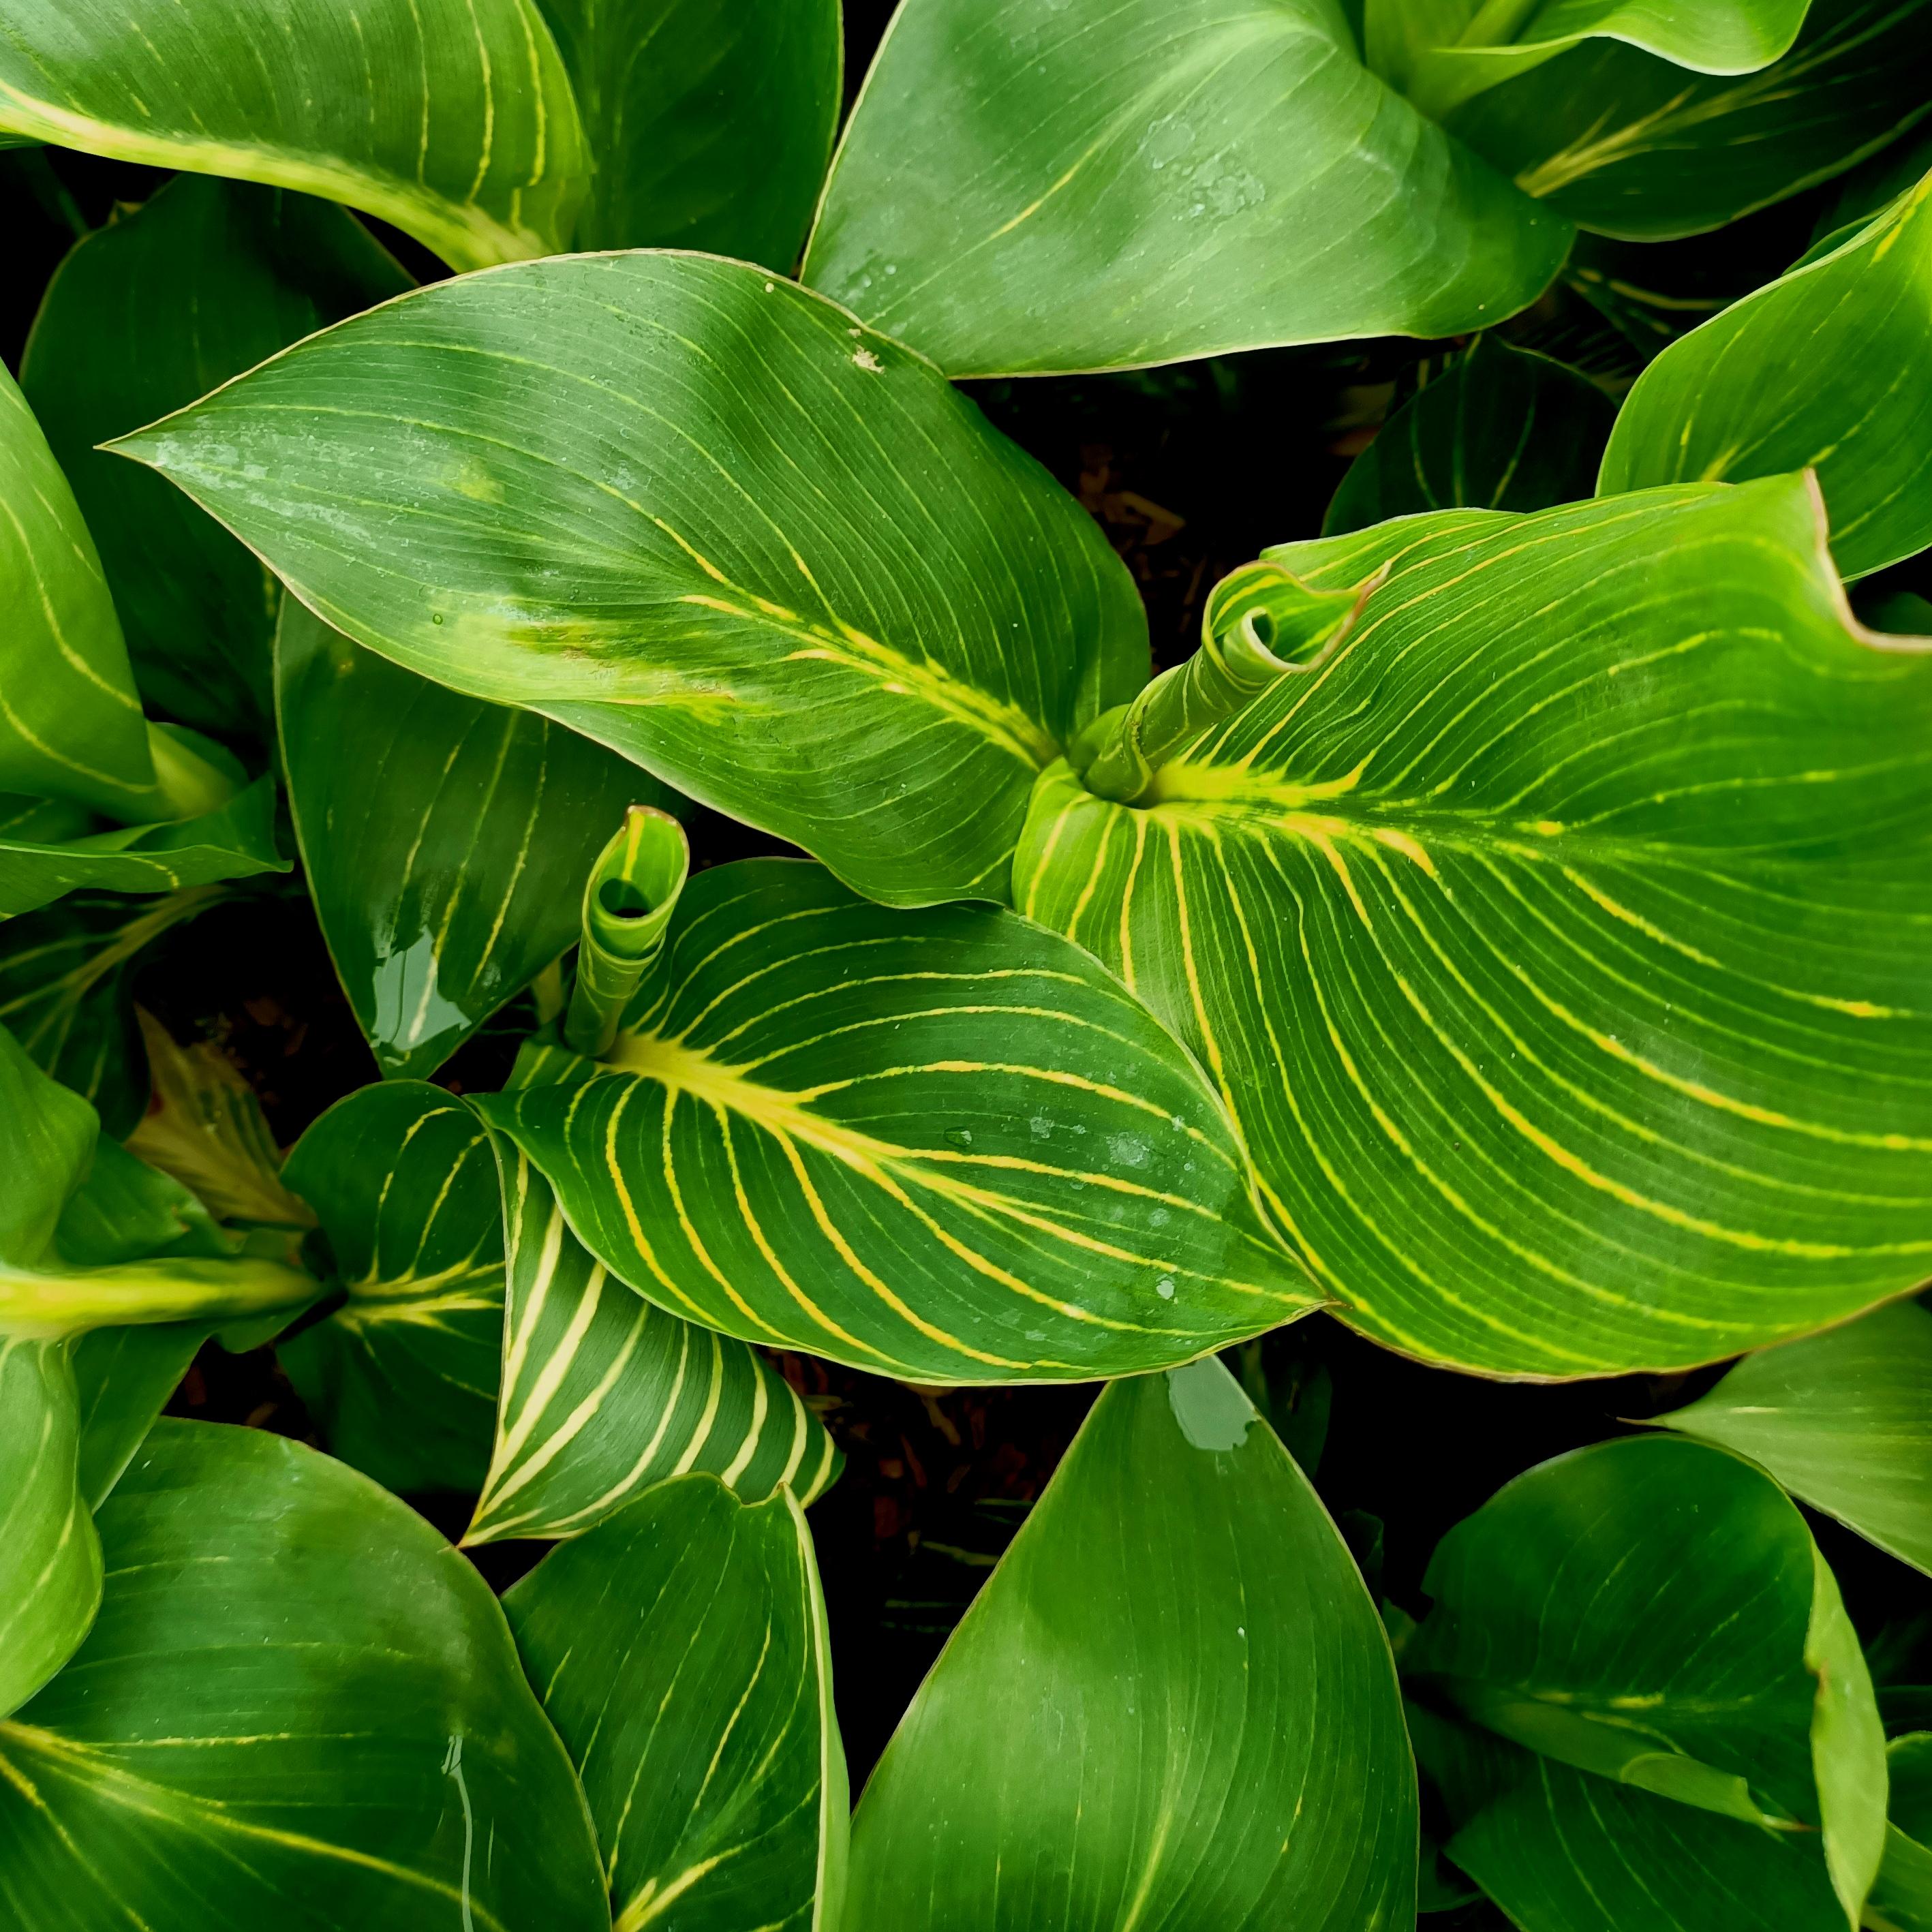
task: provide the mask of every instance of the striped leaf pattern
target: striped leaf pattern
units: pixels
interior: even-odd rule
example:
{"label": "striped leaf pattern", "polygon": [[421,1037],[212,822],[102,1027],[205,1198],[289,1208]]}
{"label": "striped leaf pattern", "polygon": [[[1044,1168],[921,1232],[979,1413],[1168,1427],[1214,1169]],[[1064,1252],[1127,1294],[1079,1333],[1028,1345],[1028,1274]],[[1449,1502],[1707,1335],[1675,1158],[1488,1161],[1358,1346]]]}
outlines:
{"label": "striped leaf pattern", "polygon": [[307,606],[358,642],[476,698],[532,708],[629,756],[686,794],[804,847],[868,894],[898,904],[1006,895],[1010,859],[1034,778],[1088,718],[1132,694],[1148,670],[1146,617],[1129,574],[1076,502],[926,362],[823,299],[752,267],[698,255],[641,252],[550,260],[434,285],[326,332],[116,448],[163,471],[251,545]]}
{"label": "striped leaf pattern", "polygon": [[1180,1360],[1290,1319],[1320,1299],[1263,1222],[1238,1139],[1220,1102],[1171,1036],[1085,953],[1000,908],[957,905],[909,913],[860,902],[816,866],[755,860],[700,873],[684,890],[664,956],[607,1061],[592,1061],[548,1046],[527,1048],[512,1090],[475,1102],[551,1181],[572,1226],[597,1259],[663,1308],[746,1340],[800,1348],[880,1373],[945,1383],[1087,1378]]}
{"label": "striped leaf pattern", "polygon": [[500,1373],[505,1267],[495,1166],[484,1127],[464,1102],[426,1082],[396,1082],[361,1088],[337,1103],[305,1132],[284,1166],[283,1182],[316,1210],[334,1257],[343,1305],[280,1346],[280,1360],[324,1427],[332,1453],[394,1490],[475,1490],[486,1465]]}
{"label": "striped leaf pattern", "polygon": [[491,1462],[465,1543],[472,1546],[505,1538],[570,1538],[592,1529],[658,1482],[694,1471],[715,1474],[746,1502],[758,1502],[784,1484],[807,1504],[834,1480],[843,1462],[828,1434],[783,1378],[744,1342],[682,1320],[643,1299],[591,1256],[569,1228],[551,1188],[524,1154],[500,1138],[508,1274],[502,1388]]}
{"label": "striped leaf pattern", "polygon": [[1341,643],[1178,755],[1138,810],[1094,799],[1062,769],[1044,779],[1015,870],[1022,908],[1093,950],[1195,1048],[1239,1120],[1272,1205],[1314,1276],[1366,1334],[1414,1354],[1505,1376],[1578,1376],[1706,1362],[1839,1318],[1917,1282],[1932,1260],[1932,999],[1923,879],[1932,837],[1932,659],[1923,640],[1880,638],[1853,625],[1829,563],[1814,490],[1793,478],[1646,492],[1527,516],[1450,511],[1268,554],[1318,591],[1388,572]]}
{"label": "striped leaf pattern", "polygon": [[380,215],[463,269],[557,250],[565,245],[590,166],[562,60],[534,0],[358,0],[354,7],[317,7],[304,0],[16,0],[0,40],[0,129],[72,148],[194,172],[230,176],[317,194]]}

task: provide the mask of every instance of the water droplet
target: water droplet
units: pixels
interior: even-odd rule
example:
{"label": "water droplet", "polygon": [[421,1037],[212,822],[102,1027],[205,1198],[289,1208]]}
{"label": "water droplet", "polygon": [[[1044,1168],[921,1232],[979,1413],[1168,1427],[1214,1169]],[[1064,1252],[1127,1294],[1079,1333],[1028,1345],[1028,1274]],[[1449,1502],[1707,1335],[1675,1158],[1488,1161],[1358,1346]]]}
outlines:
{"label": "water droplet", "polygon": [[1174,1283],[1172,1278],[1162,1276],[1156,1282],[1156,1292],[1162,1300],[1172,1300],[1174,1297],[1176,1291]]}

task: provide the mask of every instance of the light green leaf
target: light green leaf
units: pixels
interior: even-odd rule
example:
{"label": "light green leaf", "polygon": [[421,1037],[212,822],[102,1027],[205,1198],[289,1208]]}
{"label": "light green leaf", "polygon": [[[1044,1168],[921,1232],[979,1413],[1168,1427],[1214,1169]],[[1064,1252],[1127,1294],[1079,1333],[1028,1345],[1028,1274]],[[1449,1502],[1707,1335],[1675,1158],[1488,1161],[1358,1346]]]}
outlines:
{"label": "light green leaf", "polygon": [[1228,1100],[1278,1220],[1352,1324],[1391,1347],[1486,1373],[1564,1377],[1691,1365],[1816,1328],[1915,1286],[1932,1257],[1932,1038],[1922,884],[1932,833],[1932,655],[1857,627],[1830,568],[1815,494],[1790,478],[1652,491],[1524,515],[1447,511],[1265,554],[1306,599],[1366,586],[1353,626],[1166,764],[1138,807],[1099,800],[1064,766],[1044,778],[1014,871],[1018,905],[1096,953],[1192,1046]]}
{"label": "light green leaf", "polygon": [[0,129],[121,160],[239,178],[348,202],[403,229],[460,270],[556,250],[563,247],[590,166],[567,76],[534,0],[362,0],[352,13],[274,0],[17,0],[0,48]]}
{"label": "light green leaf", "polygon": [[571,1226],[598,1262],[663,1308],[746,1340],[803,1349],[878,1373],[944,1383],[1081,1379],[1188,1358],[1305,1312],[1318,1298],[1264,1228],[1232,1124],[1198,1072],[1166,1033],[1084,953],[1001,909],[958,905],[908,914],[857,901],[814,866],[755,860],[701,872],[686,887],[662,963],[606,1062],[544,1046],[526,1048],[511,1090],[475,1102],[553,1184]]}
{"label": "light green leaf", "polygon": [[410,278],[352,217],[338,206],[280,190],[185,174],[166,182],[148,203],[83,238],[62,263],[44,296],[22,365],[22,387],[70,482],[97,544],[142,694],[168,716],[228,739],[265,739],[271,716],[270,646],[279,589],[247,550],[175,490],[94,446],[184,405],[304,335],[410,287]]}
{"label": "light green leaf", "polygon": [[1486,334],[1390,416],[1372,443],[1351,465],[1328,508],[1322,530],[1330,536],[1424,511],[1468,506],[1528,512],[1592,494],[1598,462],[1616,412],[1606,396],[1590,380],[1551,358],[1514,348]]}
{"label": "light green leaf", "polygon": [[1732,481],[1815,468],[1829,513],[1833,558],[1846,578],[1861,577],[1932,544],[1932,173],[1840,247],[1744,298],[1666,350],[1640,376],[1616,418],[1597,490],[1602,496],[1689,479]]}
{"label": "light green leaf", "polygon": [[394,1490],[476,1490],[486,1468],[496,1404],[503,1332],[504,1252],[495,1165],[482,1124],[464,1102],[422,1082],[397,1082],[362,1088],[338,1102],[309,1128],[288,1156],[282,1179],[316,1210],[332,1252],[344,1305],[280,1346],[279,1358],[323,1428],[333,1454]]}
{"label": "light green leaf", "polygon": [[1413,1924],[1418,1829],[1414,1778],[1387,1638],[1346,1547],[1302,1474],[1218,1362],[1110,1384],[992,1577],[971,1605],[870,1778],[854,1824],[846,1932],[1028,1932],[1048,1924],[1074,1932],[1160,1925],[1238,1932],[1396,1932]]}
{"label": "light green leaf", "polygon": [[470,1546],[502,1538],[574,1537],[611,1517],[655,1484],[693,1471],[716,1474],[746,1502],[760,1502],[782,1484],[808,1504],[835,1479],[843,1462],[830,1436],[782,1377],[743,1342],[679,1319],[635,1293],[591,1257],[565,1221],[554,1192],[525,1156],[500,1138],[508,1271],[503,1384],[490,1466],[464,1544]]}
{"label": "light green leaf", "polygon": [[504,1604],[524,1665],[578,1769],[597,1830],[619,1932],[662,1923],[682,1932],[831,1932],[838,1925],[850,1810],[845,1766],[832,1703],[825,1610],[808,1532],[799,1502],[788,1490],[748,1505],[709,1474],[666,1482],[584,1538],[554,1551],[505,1596]]}
{"label": "light green leaf", "polygon": [[563,1041],[574,1052],[595,1058],[607,1054],[615,1039],[625,1012],[659,956],[689,870],[689,845],[682,826],[664,813],[633,806],[590,869],[582,895],[580,940],[572,990],[562,1029]]}
{"label": "light green leaf", "polygon": [[1145,616],[1129,574],[1079,507],[926,363],[814,296],[750,267],[698,256],[637,253],[539,263],[436,286],[327,332],[117,448],[163,470],[250,543],[311,609],[361,643],[471,696],[532,708],[632,758],[694,798],[808,848],[866,893],[896,903],[1006,894],[1008,861],[1034,776],[1093,713],[1129,696],[1146,674]]}
{"label": "light green leaf", "polygon": [[960,376],[1140,365],[1266,344],[1389,334],[1452,335],[1500,320],[1532,301],[1559,266],[1570,234],[1563,218],[1538,208],[1362,67],[1340,10],[1323,0],[910,0],[895,17],[842,140],[802,271],[806,280]]}
{"label": "light green leaf", "polygon": [[580,250],[649,245],[686,248],[790,270],[817,200],[839,106],[842,46],[838,0],[540,0],[572,78],[596,170],[572,243]]}
{"label": "light green leaf", "polygon": [[632,800],[668,802],[670,794],[627,760],[534,713],[479,702],[431,682],[353,644],[290,599],[284,605],[275,655],[282,746],[292,813],[311,894],[342,985],[386,1077],[426,1077],[569,945],[577,930],[579,884],[610,829]]}
{"label": "light green leaf", "polygon": [[0,1907],[35,1932],[89,1932],[117,1921],[163,1932],[270,1927],[279,1932],[407,1932],[436,1925],[476,1932],[592,1932],[610,1925],[589,1822],[563,1753],[525,1684],[501,1613],[481,1578],[422,1518],[350,1471],[299,1444],[261,1432],[170,1420],[160,1424],[99,1515],[109,1580],[98,1622],[74,1664],[0,1731]]}
{"label": "light green leaf", "polygon": [[1657,1424],[1719,1444],[1761,1462],[1794,1496],[1843,1521],[1903,1560],[1932,1574],[1932,1313],[1910,1301],[1876,1310],[1853,1323],[1746,1358],[1708,1393],[1684,1408],[1653,1419]]}
{"label": "light green leaf", "polygon": [[[1707,231],[1829,178],[1882,148],[1928,111],[1922,76],[1932,52],[1932,0],[1813,0],[1796,44],[1773,64],[1742,76],[1700,77],[1633,46],[1598,39],[1573,48],[1540,68],[1483,92],[1450,116],[1450,131],[1534,196],[1588,230],[1634,239],[1661,239]],[[1672,9],[1679,20],[1696,20],[1707,10],[1702,4]]]}
{"label": "light green leaf", "polygon": [[1886,1792],[1883,1740],[1869,1678],[1836,1587],[1797,1510],[1760,1470],[1706,1445],[1660,1436],[1606,1443],[1557,1459],[1519,1478],[1442,1540],[1424,1582],[1436,1606],[1404,1649],[1404,1673],[1467,1718],[1539,1755],[1514,1786],[1461,1828],[1448,1851],[1527,1932],[1651,1932],[1651,1928],[1854,1926],[1882,1854]]}

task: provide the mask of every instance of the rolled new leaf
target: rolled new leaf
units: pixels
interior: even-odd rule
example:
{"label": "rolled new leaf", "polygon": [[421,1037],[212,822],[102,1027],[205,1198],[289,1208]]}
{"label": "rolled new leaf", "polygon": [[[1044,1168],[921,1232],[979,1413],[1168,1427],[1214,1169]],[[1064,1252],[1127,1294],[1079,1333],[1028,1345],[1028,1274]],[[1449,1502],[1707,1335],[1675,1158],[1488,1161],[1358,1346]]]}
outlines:
{"label": "rolled new leaf", "polygon": [[120,1922],[178,1932],[209,1924],[206,1871],[222,1872],[220,1910],[232,1924],[312,1932],[434,1925],[608,1932],[610,1922],[591,1828],[567,1759],[525,1682],[501,1612],[484,1582],[422,1518],[355,1473],[302,1444],[256,1430],[167,1420],[159,1424],[100,1514],[110,1577],[98,1623],[76,1659],[0,1731],[0,1865],[14,1922],[53,1932]]}
{"label": "rolled new leaf", "polygon": [[1303,1474],[1218,1360],[1204,1360],[1166,1374],[1115,1381],[1103,1392],[1042,1498],[952,1637],[870,1778],[854,1826],[846,1932],[1025,1932],[1046,1924],[1086,1932],[1145,1924],[1255,1932],[1288,1925],[1322,1932],[1408,1925],[1414,1912],[1417,1792],[1388,1641],[1348,1551]]}
{"label": "rolled new leaf", "polygon": [[622,1017],[661,952],[689,869],[689,845],[682,826],[667,813],[647,806],[634,806],[592,867],[583,895],[580,945],[563,1037],[573,1052],[595,1058],[604,1054],[616,1037]]}
{"label": "rolled new leaf", "polygon": [[846,1769],[832,1702],[825,1609],[809,1534],[798,1501],[788,1490],[748,1505],[708,1474],[664,1482],[599,1529],[552,1552],[503,1600],[520,1654],[582,1781],[610,1880],[611,1914],[619,1928],[643,1928],[657,1918],[689,1928],[785,1928],[787,1932],[832,1932],[839,1918],[850,1814]]}
{"label": "rolled new leaf", "polygon": [[1796,477],[1659,490],[1527,514],[1448,510],[1268,554],[1314,591],[1376,585],[1350,630],[1312,674],[1281,680],[1166,761],[1135,808],[1096,797],[1064,765],[1043,778],[1014,870],[1017,904],[1107,963],[1191,1046],[1237,1118],[1275,1216],[1352,1324],[1391,1347],[1484,1372],[1555,1378],[1689,1366],[1810,1331],[1916,1286],[1931,1260],[1932,1046],[1922,880],[1932,851],[1932,647],[1854,623],[1828,558],[1816,491]]}
{"label": "rolled new leaf", "polygon": [[1444,1792],[1460,1827],[1447,1850],[1525,1932],[1658,1932],[1694,1924],[1714,1932],[1832,1932],[1857,1920],[1880,1861],[1886,1830],[1885,1748],[1868,1674],[1836,1587],[1798,1510],[1760,1470],[1707,1445],[1661,1436],[1606,1443],[1560,1458],[1519,1478],[1443,1539],[1424,1582],[1436,1607],[1403,1648],[1403,1670],[1418,1696],[1517,1748],[1483,1762],[1480,1789]]}

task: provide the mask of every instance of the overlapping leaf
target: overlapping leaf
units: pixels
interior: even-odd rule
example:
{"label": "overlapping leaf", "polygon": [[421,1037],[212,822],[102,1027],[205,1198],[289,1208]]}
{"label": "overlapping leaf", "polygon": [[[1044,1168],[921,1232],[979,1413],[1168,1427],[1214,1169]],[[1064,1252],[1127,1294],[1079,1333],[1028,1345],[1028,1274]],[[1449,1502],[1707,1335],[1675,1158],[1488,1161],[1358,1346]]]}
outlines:
{"label": "overlapping leaf", "polygon": [[554,1551],[504,1599],[519,1651],[581,1778],[600,1842],[616,1924],[627,1931],[660,1920],[685,1932],[832,1932],[839,1919],[849,1808],[845,1766],[832,1704],[825,1612],[810,1538],[797,1500],[787,1490],[748,1506],[709,1475],[668,1481],[582,1540]]}
{"label": "overlapping leaf", "polygon": [[1216,1361],[1110,1385],[991,1580],[974,1602],[872,1776],[854,1823],[848,1932],[1022,1932],[1046,1924],[1087,1932],[1135,1925],[1346,1932],[1406,1927],[1413,1920],[1417,1822],[1414,1780],[1387,1640],[1348,1551],[1294,1462]]}
{"label": "overlapping leaf", "polygon": [[17,0],[0,44],[0,129],[125,160],[292,188],[364,208],[410,233],[460,269],[554,251],[564,246],[590,166],[561,58],[533,0],[360,0],[352,11],[290,0]]}
{"label": "overlapping leaf", "polygon": [[1921,1732],[1898,1738],[1888,1746],[1889,1819],[1884,1862],[1869,1900],[1864,1922],[1874,1932],[1932,1932],[1932,1734]]}
{"label": "overlapping leaf", "polygon": [[1932,173],[1836,249],[1736,304],[1664,351],[1642,375],[1618,413],[1598,489],[1604,495],[1681,481],[1732,481],[1814,467],[1829,511],[1833,558],[1847,578],[1866,574],[1932,544]]}
{"label": "overlapping leaf", "polygon": [[661,964],[605,1061],[550,1047],[527,1048],[510,1091],[475,1103],[553,1184],[571,1226],[598,1262],[663,1308],[749,1341],[802,1348],[879,1372],[944,1383],[1083,1378],[1180,1360],[1293,1318],[1319,1298],[1264,1228],[1235,1132],[1216,1096],[1171,1037],[1084,952],[1002,909],[958,905],[907,913],[857,901],[818,866],[756,860],[700,873],[684,891]]}
{"label": "overlapping leaf", "polygon": [[290,600],[283,613],[275,656],[281,741],[292,809],[312,897],[351,1007],[386,1076],[426,1076],[571,944],[577,928],[579,884],[594,856],[632,801],[665,802],[664,790],[624,759],[535,713],[479,702],[424,680],[356,645]]}
{"label": "overlapping leaf", "polygon": [[782,1484],[807,1504],[837,1475],[842,1460],[824,1430],[782,1377],[742,1342],[680,1319],[634,1292],[588,1253],[566,1222],[553,1190],[519,1150],[501,1143],[508,1279],[502,1391],[490,1466],[465,1544],[504,1538],[578,1536],[616,1514],[653,1485],[692,1471],[715,1474],[747,1502],[760,1502]]}
{"label": "overlapping leaf", "polygon": [[303,336],[409,287],[410,279],[344,209],[278,190],[185,175],[169,182],[144,206],[84,238],[64,260],[47,288],[22,365],[21,384],[73,488],[98,545],[143,695],[166,715],[223,737],[264,738],[271,716],[270,651],[278,588],[248,551],[174,490],[95,446],[182,406]]}
{"label": "overlapping leaf", "polygon": [[961,376],[1142,364],[1267,344],[1392,333],[1454,334],[1500,320],[1532,301],[1560,265],[1569,229],[1498,177],[1361,65],[1340,9],[1314,0],[1084,0],[1046,8],[1032,0],[910,0],[894,20],[842,144],[802,271],[807,280]]}
{"label": "overlapping leaf", "polygon": [[692,796],[800,844],[869,894],[898,903],[1005,893],[1008,861],[1033,778],[1093,713],[1128,696],[1146,673],[1145,620],[1128,574],[1078,507],[923,362],[816,297],[748,266],[690,255],[635,253],[528,265],[431,287],[328,332],[118,448],[162,470],[250,544],[314,610],[362,644],[476,698],[532,708],[634,758]]}
{"label": "overlapping leaf", "polygon": [[163,1421],[100,1513],[110,1580],[97,1624],[74,1663],[0,1730],[0,1918],[34,1932],[90,1932],[116,1919],[160,1932],[272,1925],[290,1932],[397,1932],[436,1923],[500,1932],[530,1925],[587,1932],[610,1926],[590,1823],[566,1757],[524,1682],[501,1613],[480,1577],[413,1511],[316,1451],[260,1431]]}
{"label": "overlapping leaf", "polygon": [[1850,622],[1808,484],[1787,479],[1649,492],[1524,516],[1452,511],[1268,554],[1312,598],[1376,579],[1352,628],[1172,760],[1138,808],[1096,799],[1064,766],[1044,779],[1014,873],[1020,908],[1091,949],[1181,1033],[1229,1100],[1274,1207],[1315,1276],[1365,1332],[1405,1351],[1493,1373],[1562,1376],[1703,1361],[1822,1325],[1914,1285],[1932,1258],[1932,1029],[1922,886],[1932,826],[1932,654]]}

